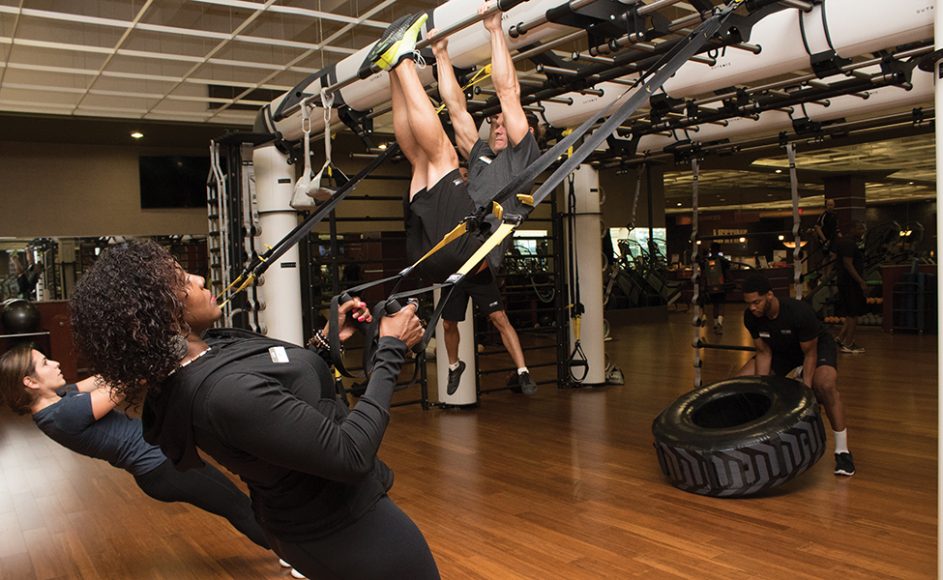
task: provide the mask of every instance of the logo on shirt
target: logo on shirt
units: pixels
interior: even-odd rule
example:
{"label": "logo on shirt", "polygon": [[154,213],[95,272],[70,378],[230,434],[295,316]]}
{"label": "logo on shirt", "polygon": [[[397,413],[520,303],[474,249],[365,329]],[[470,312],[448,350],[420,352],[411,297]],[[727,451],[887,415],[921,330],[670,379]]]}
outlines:
{"label": "logo on shirt", "polygon": [[271,359],[273,363],[288,363],[289,359],[286,350],[283,346],[275,346],[268,349]]}
{"label": "logo on shirt", "polygon": [[759,333],[759,337],[762,338],[770,338],[770,336],[769,332],[765,331],[760,331]]}
{"label": "logo on shirt", "polygon": [[792,330],[790,329],[781,329],[780,332],[781,334],[786,335],[790,335],[792,334]]}
{"label": "logo on shirt", "polygon": [[486,156],[479,156],[479,160],[486,164],[490,165],[492,163],[492,159],[490,157]]}

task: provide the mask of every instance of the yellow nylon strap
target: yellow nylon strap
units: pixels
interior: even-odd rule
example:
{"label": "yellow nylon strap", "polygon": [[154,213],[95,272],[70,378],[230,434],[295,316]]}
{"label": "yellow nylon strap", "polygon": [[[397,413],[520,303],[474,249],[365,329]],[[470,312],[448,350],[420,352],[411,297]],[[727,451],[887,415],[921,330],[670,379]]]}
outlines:
{"label": "yellow nylon strap", "polygon": [[527,206],[531,207],[535,207],[535,202],[533,196],[528,194],[517,194],[517,198],[520,203]]}
{"label": "yellow nylon strap", "polygon": [[503,219],[504,210],[502,206],[496,201],[492,201],[492,213],[499,221]]}
{"label": "yellow nylon strap", "polygon": [[[240,292],[244,290],[252,284],[255,279],[255,274],[250,274],[241,285],[233,291],[231,295],[226,300],[219,304],[219,308],[223,308],[227,304]],[[241,276],[230,285],[230,287],[223,291],[217,299],[222,296],[240,280]]]}
{"label": "yellow nylon strap", "polygon": [[[465,91],[483,82],[491,76],[491,64],[489,63],[476,71],[470,80],[462,87],[462,91]],[[440,113],[446,108],[446,104],[443,101],[436,110],[436,114]]]}
{"label": "yellow nylon strap", "polygon": [[[573,132],[573,128],[568,128],[570,129],[566,129],[562,132],[562,136],[565,137],[569,135]],[[574,150],[574,146],[571,145],[568,149],[567,152],[567,157],[572,157]]]}
{"label": "yellow nylon strap", "polygon": [[457,273],[463,276],[467,275],[486,257],[488,253],[498,245],[515,229],[515,225],[507,223],[502,223],[492,236],[489,237],[483,244],[462,266]]}
{"label": "yellow nylon strap", "polygon": [[467,224],[463,221],[447,234],[432,248],[411,266],[414,268],[422,262],[453,241],[459,238],[467,232]]}

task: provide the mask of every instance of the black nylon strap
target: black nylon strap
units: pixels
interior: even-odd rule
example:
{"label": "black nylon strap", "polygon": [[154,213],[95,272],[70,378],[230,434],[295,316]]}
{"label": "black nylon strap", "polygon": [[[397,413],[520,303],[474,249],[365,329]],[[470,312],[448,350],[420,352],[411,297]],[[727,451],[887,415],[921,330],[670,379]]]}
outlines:
{"label": "black nylon strap", "polygon": [[359,183],[386,161],[399,151],[398,145],[393,143],[384,152],[351,178],[338,189],[329,201],[318,207],[317,211],[309,216],[265,253],[254,258],[250,265],[246,267],[237,279],[250,278],[256,278],[265,272],[271,264],[293,246],[334,210],[337,204],[356,188]]}
{"label": "black nylon strap", "polygon": [[[608,115],[608,119],[570,156],[558,167],[533,195],[533,204],[523,216],[517,217],[518,223],[536,207],[610,135],[693,56],[700,51],[720,29],[723,23],[745,0],[733,0],[702,23],[685,39],[679,42],[650,68],[654,69],[661,65],[648,81],[641,83],[644,76],[639,78],[635,86],[641,85],[630,98],[617,108],[615,103],[605,113],[588,118],[570,134],[559,141],[492,197],[492,202],[500,203],[514,195],[523,183],[531,181],[557,161],[560,156],[595,125],[598,120]],[[391,296],[387,301],[380,303],[374,313],[375,317],[381,310],[392,315],[401,308],[399,300],[461,283],[464,277],[460,274],[454,274],[444,283]],[[442,298],[434,311],[422,340],[413,349],[425,348],[451,292]],[[472,219],[480,224],[494,203],[490,203],[486,206],[479,207]],[[395,277],[401,277],[412,268],[409,268]]]}

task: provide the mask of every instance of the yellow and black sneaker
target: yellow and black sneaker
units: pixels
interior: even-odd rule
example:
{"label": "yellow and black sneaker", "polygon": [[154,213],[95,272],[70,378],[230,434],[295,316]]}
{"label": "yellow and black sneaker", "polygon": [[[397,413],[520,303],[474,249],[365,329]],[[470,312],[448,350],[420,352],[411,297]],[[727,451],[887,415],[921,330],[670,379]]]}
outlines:
{"label": "yellow and black sneaker", "polygon": [[423,12],[402,17],[393,22],[373,47],[368,56],[368,60],[373,68],[381,70],[389,70],[395,67],[404,58],[411,58],[416,52],[415,48],[418,36],[422,26],[428,18],[428,14]]}

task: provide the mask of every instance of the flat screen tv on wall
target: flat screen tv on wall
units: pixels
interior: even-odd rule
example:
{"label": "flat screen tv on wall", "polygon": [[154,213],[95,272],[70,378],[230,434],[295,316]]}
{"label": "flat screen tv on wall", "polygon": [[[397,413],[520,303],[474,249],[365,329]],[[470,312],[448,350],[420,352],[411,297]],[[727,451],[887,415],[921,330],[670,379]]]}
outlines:
{"label": "flat screen tv on wall", "polygon": [[140,189],[141,208],[145,209],[206,207],[206,184],[209,171],[209,157],[191,156],[140,156],[139,161]]}

